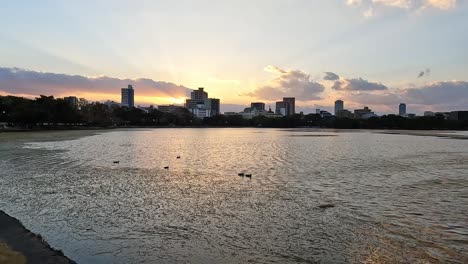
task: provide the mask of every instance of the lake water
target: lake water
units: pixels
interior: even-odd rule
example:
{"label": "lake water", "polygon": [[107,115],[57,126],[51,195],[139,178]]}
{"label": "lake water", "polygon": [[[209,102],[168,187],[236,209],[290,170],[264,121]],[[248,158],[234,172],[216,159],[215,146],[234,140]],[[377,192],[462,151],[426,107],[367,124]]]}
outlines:
{"label": "lake water", "polygon": [[[26,227],[43,235],[52,246],[62,249],[66,255],[80,263],[345,263],[372,261],[377,262],[468,263],[468,140],[419,136],[382,134],[370,131],[340,132],[316,130],[312,131],[244,128],[240,129],[221,128],[217,129],[167,129],[53,132],[45,133],[0,133],[0,209],[21,220]],[[252,179],[238,176],[239,172],[252,173]],[[320,209],[321,204],[334,204],[334,208]]]}

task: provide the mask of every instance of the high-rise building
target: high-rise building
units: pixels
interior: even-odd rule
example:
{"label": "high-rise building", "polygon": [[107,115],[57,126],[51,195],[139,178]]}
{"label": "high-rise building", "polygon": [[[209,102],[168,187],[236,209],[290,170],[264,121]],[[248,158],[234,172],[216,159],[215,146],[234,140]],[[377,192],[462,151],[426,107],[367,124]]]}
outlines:
{"label": "high-rise building", "polygon": [[400,103],[399,108],[399,115],[405,115],[406,113],[406,104],[404,103]]}
{"label": "high-rise building", "polygon": [[194,100],[203,100],[208,99],[208,93],[204,91],[204,89],[205,88],[201,87],[197,89],[199,90],[193,90],[191,93],[191,99]]}
{"label": "high-rise building", "polygon": [[344,110],[344,102],[341,100],[336,100],[335,103],[335,116],[337,116],[340,111]]}
{"label": "high-rise building", "polygon": [[294,115],[295,113],[295,98],[293,97],[285,97],[283,98],[283,102],[289,103],[288,104],[288,108],[287,115]]}
{"label": "high-rise building", "polygon": [[128,87],[126,88],[122,88],[121,91],[121,106],[130,108],[134,107],[134,91],[132,85],[128,85]]}
{"label": "high-rise building", "polygon": [[196,117],[200,118],[209,117],[220,114],[220,99],[214,98],[208,98],[208,93],[204,91],[204,88],[198,88],[198,90],[193,90],[191,93],[191,99],[187,99],[185,103],[185,107],[195,115]]}
{"label": "high-rise building", "polygon": [[74,107],[77,107],[78,105],[78,98],[74,96],[70,96],[68,97],[64,97],[64,100]]}
{"label": "high-rise building", "polygon": [[210,116],[220,115],[220,99],[214,98],[209,98],[209,108],[211,111]]}
{"label": "high-rise building", "polygon": [[265,103],[261,102],[252,102],[251,105],[251,111],[255,110],[260,111],[265,111]]}
{"label": "high-rise building", "polygon": [[275,111],[276,114],[281,114],[279,115],[285,116],[289,115],[289,105],[288,103],[283,101],[278,101],[280,102],[276,102],[276,106]]}

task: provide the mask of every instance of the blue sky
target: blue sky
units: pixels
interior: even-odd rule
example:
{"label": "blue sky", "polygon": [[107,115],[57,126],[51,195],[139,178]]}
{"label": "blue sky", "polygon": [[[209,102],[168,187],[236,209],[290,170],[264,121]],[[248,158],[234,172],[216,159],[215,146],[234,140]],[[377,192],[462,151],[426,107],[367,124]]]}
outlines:
{"label": "blue sky", "polygon": [[[410,89],[423,89],[448,82],[456,82],[462,92],[454,100],[453,107],[468,106],[468,99],[464,98],[468,71],[468,4],[464,0],[338,0],[328,1],[308,0],[204,1],[200,0],[184,1],[85,1],[8,1],[0,5],[0,14],[4,25],[0,29],[0,66],[6,70],[16,67],[33,72],[52,73],[93,77],[106,76],[121,80],[144,78],[190,88],[204,86],[210,94],[229,104],[240,105],[259,100],[274,102],[273,96],[288,93],[298,97],[309,92],[315,95],[297,103],[303,108],[330,107],[335,99],[344,99],[350,108],[366,104],[381,112],[392,111],[394,101],[408,101],[411,110],[412,99],[405,97]],[[119,87],[112,93],[107,87],[88,89],[72,83],[68,85],[61,83],[64,88],[58,95],[75,94],[86,96],[96,100],[118,99]],[[184,94],[163,95],[145,87],[137,98],[142,104],[180,102]],[[10,71],[3,84],[0,74],[0,93],[36,95],[26,89]],[[428,103],[414,100],[415,112],[427,109],[443,110],[452,106],[446,104]],[[386,90],[360,89],[348,84],[359,84],[360,78],[368,83],[383,84]],[[324,72],[333,72],[340,76],[339,80],[323,81]],[[342,82],[342,90],[332,89],[335,81]],[[47,90],[47,79],[39,81]],[[269,65],[282,71],[270,71]],[[422,78],[416,77],[422,71],[426,72]],[[35,85],[32,78],[27,85]],[[361,98],[374,98],[370,102]],[[317,84],[323,85],[323,89],[318,89]]]}

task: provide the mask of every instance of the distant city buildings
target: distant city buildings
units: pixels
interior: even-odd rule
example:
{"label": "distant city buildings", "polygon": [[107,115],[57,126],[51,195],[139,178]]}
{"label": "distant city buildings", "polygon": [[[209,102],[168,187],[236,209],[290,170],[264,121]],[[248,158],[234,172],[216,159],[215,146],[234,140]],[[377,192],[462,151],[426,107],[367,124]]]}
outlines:
{"label": "distant city buildings", "polygon": [[245,108],[242,112],[236,113],[238,112],[225,112],[224,115],[232,116],[235,115],[239,115],[243,117],[245,119],[251,119],[258,116],[262,116],[270,118],[274,118],[281,117],[284,115],[274,113],[271,109],[271,106],[267,112],[265,109],[265,103],[261,102],[252,102],[250,107]]}
{"label": "distant city buildings", "polygon": [[468,121],[468,111],[451,111],[450,114],[449,118],[450,120],[461,121]]}
{"label": "distant city buildings", "polygon": [[74,107],[76,107],[74,108],[78,107],[78,105],[79,101],[77,97],[73,96],[67,96],[69,97],[64,97],[64,100]]}
{"label": "distant city buildings", "polygon": [[128,87],[126,88],[122,88],[121,91],[121,106],[123,107],[127,107],[131,108],[134,107],[134,91],[132,85],[128,85]]}
{"label": "distant city buildings", "polygon": [[399,115],[402,116],[406,115],[406,104],[404,103],[400,103],[399,106]]}
{"label": "distant city buildings", "polygon": [[191,98],[186,100],[185,107],[193,114],[197,117],[202,118],[214,116],[220,114],[220,99],[212,98],[208,98],[208,93],[203,90],[205,89],[201,87],[191,92]]}
{"label": "distant city buildings", "polygon": [[160,111],[165,113],[169,113],[176,112],[174,111],[178,108],[180,108],[180,106],[172,105],[160,105],[156,108]]}
{"label": "distant city buildings", "polygon": [[288,105],[288,115],[294,115],[296,113],[295,110],[295,98],[293,97],[284,97],[283,100],[284,103],[285,101]]}
{"label": "distant city buildings", "polygon": [[354,114],[355,118],[362,119],[368,119],[368,118],[377,116],[367,106],[366,106],[362,109],[356,109],[354,110]]}
{"label": "distant city buildings", "polygon": [[332,114],[329,112],[325,110],[320,110],[320,111],[319,113],[322,118],[325,118],[332,117]]}
{"label": "distant city buildings", "polygon": [[352,112],[348,110],[344,109],[340,110],[337,111],[339,112],[336,112],[335,116],[339,118],[353,118],[354,116]]}
{"label": "distant city buildings", "polygon": [[344,110],[344,102],[341,100],[336,100],[335,103],[335,116],[338,116],[338,113],[343,110]]}
{"label": "distant city buildings", "polygon": [[214,98],[209,98],[208,100],[209,106],[211,110],[211,114],[210,115],[212,116],[221,114],[220,109],[220,99]]}
{"label": "distant city buildings", "polygon": [[335,115],[338,118],[353,118],[354,116],[354,114],[350,111],[346,109],[344,109],[344,101],[340,100],[336,100],[334,105]]}
{"label": "distant city buildings", "polygon": [[115,108],[120,107],[120,104],[114,101],[108,100],[104,102],[105,105],[110,108]]}
{"label": "distant city buildings", "polygon": [[282,101],[276,102],[275,113],[280,115],[285,116],[294,115],[295,113],[295,98],[293,97],[286,97],[282,99],[284,100]]}
{"label": "distant city buildings", "polygon": [[265,111],[265,103],[261,102],[252,102],[250,107],[251,111],[254,110],[261,111]]}
{"label": "distant city buildings", "polygon": [[276,102],[275,109],[275,113],[283,116],[287,116],[289,114],[288,111],[288,103],[283,101],[278,101],[280,102]]}

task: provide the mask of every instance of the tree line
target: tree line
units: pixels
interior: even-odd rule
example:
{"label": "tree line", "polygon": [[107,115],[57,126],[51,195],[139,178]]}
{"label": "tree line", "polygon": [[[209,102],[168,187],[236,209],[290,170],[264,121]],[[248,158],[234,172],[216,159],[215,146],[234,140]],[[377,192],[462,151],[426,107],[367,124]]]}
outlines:
{"label": "tree line", "polygon": [[337,118],[333,117],[323,118],[318,114],[312,114],[302,115],[298,114],[279,118],[271,118],[264,116],[257,116],[251,119],[245,119],[240,115],[219,115],[202,119],[195,118],[190,111],[181,107],[170,113],[162,112],[154,108],[143,109],[114,106],[110,107],[108,105],[97,102],[89,103],[81,103],[75,106],[63,99],[40,95],[40,97],[32,99],[10,96],[0,96],[0,122],[12,127],[32,129],[38,128],[75,127],[113,127],[136,126],[153,127],[176,126],[186,127],[195,126],[224,127],[265,127],[282,128],[305,127],[315,127],[345,129],[468,129],[468,121],[460,121],[448,120],[442,115],[427,117],[406,118],[395,115],[387,115],[365,119]]}

